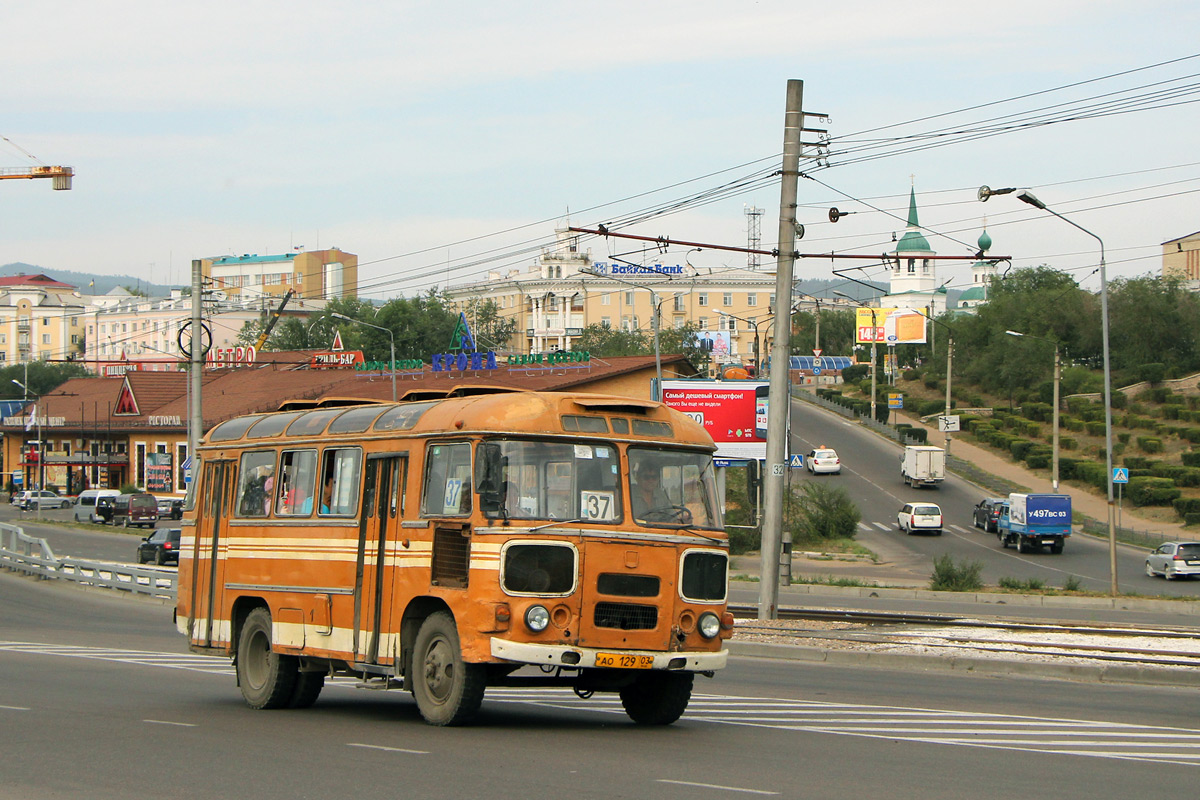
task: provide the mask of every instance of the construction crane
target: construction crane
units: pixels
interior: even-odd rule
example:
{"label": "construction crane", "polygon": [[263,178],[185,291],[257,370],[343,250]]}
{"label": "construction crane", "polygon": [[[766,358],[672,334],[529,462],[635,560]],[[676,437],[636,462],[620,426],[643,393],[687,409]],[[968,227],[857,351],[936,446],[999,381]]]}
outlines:
{"label": "construction crane", "polygon": [[50,166],[41,164],[40,160],[6,137],[0,137],[32,160],[40,163],[36,166],[25,168],[0,168],[0,179],[24,179],[47,178],[52,179],[52,190],[71,190],[74,171],[72,166]]}
{"label": "construction crane", "polygon": [[278,308],[273,311],[263,330],[255,344],[255,350],[261,350],[267,341],[272,330],[278,321],[284,309],[294,294],[294,290],[289,289],[283,298]]}

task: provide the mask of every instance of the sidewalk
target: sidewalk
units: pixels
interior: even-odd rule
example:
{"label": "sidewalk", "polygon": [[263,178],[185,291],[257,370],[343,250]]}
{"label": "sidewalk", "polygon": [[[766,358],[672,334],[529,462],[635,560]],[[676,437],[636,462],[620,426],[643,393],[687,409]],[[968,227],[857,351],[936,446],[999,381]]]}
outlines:
{"label": "sidewalk", "polygon": [[[1005,458],[988,448],[978,446],[952,434],[950,454],[974,464],[987,473],[1028,488],[1031,493],[1053,493],[1052,482]],[[1152,520],[1139,516],[1135,510],[1126,505],[1121,512],[1122,527],[1135,527],[1162,533],[1168,539],[1191,540],[1200,539],[1200,533],[1185,529],[1181,523]],[[1107,526],[1108,513],[1106,497],[1093,495],[1087,490],[1060,482],[1060,492],[1071,494],[1073,509]],[[929,431],[928,444],[942,447],[945,434],[902,411],[896,411],[894,416],[906,422]]]}

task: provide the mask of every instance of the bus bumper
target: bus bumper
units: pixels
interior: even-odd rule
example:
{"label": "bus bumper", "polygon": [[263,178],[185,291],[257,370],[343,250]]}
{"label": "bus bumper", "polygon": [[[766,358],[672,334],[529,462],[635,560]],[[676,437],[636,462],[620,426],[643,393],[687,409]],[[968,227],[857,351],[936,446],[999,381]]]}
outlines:
{"label": "bus bumper", "polygon": [[644,664],[648,658],[653,658],[653,666],[645,668],[657,670],[704,672],[725,668],[729,651],[725,649],[715,652],[656,652],[632,650],[582,648],[563,645],[554,645],[514,642],[493,636],[491,640],[491,653],[494,657],[513,662],[560,667],[587,668],[607,668],[597,665],[597,656],[629,656]]}

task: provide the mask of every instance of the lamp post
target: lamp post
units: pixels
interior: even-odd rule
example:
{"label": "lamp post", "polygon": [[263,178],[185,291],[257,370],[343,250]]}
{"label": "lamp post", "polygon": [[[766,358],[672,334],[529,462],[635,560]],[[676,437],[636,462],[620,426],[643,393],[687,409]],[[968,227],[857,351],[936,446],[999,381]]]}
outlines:
{"label": "lamp post", "polygon": [[760,343],[757,322],[752,319],[748,319],[719,310],[715,312],[721,316],[743,321],[752,327],[754,334],[754,349],[753,353],[754,357],[755,377],[760,378]]}
{"label": "lamp post", "polygon": [[[41,415],[38,406],[41,397],[31,392],[26,384],[16,379],[11,381],[23,390],[25,403],[27,406],[29,397],[33,395],[35,399],[34,414],[36,422],[38,465],[38,493],[44,486],[44,449],[42,437]],[[33,495],[36,504],[37,518],[41,520],[41,495]],[[25,489],[29,489],[28,484]]]}
{"label": "lamp post", "polygon": [[[816,310],[815,315],[814,349],[821,350],[820,339],[821,305],[822,299],[815,296],[800,292],[793,293],[814,301]],[[799,304],[794,304],[793,311],[797,308]]]}
{"label": "lamp post", "polygon": [[876,367],[878,330],[877,319],[877,309],[860,303],[849,295],[835,290],[833,294],[847,299],[857,307],[867,309],[871,312],[872,322],[871,347],[871,398],[870,403],[872,424],[877,420],[876,411]]}
{"label": "lamp post", "polygon": [[1059,492],[1059,430],[1061,367],[1059,343],[1046,337],[1009,330],[1006,330],[1006,334],[1017,337],[1028,337],[1051,343],[1054,349],[1053,396],[1052,471],[1052,483],[1054,494]]}
{"label": "lamp post", "polygon": [[397,402],[394,337],[394,334],[390,329],[347,316],[333,311],[330,316],[346,321],[383,331],[389,335],[390,357],[389,369],[391,374],[392,401]]}
{"label": "lamp post", "polygon": [[[1099,236],[1050,208],[1027,189],[1016,192],[1018,199],[1038,209],[1045,211],[1097,240],[1100,247],[1100,258],[1099,267],[1101,290],[1102,341],[1105,414],[1105,455],[1107,475],[1106,484],[1107,488],[1108,524],[1110,560],[1110,591],[1113,596],[1118,595],[1118,582],[1115,525],[1115,509],[1112,461],[1113,449],[1112,434],[1111,376],[1109,337],[1108,295],[1104,243]],[[988,190],[987,195],[1010,193],[1011,189],[998,190]],[[985,200],[985,187],[981,187],[978,198]]]}
{"label": "lamp post", "polygon": [[658,397],[653,397],[654,391],[651,399],[661,399],[663,377],[659,341],[659,323],[658,318],[659,306],[658,295],[651,287],[629,281],[609,275],[602,275],[589,268],[580,268],[578,272],[596,277],[610,280],[637,288],[644,289],[650,293],[652,305],[652,315],[651,319],[655,357],[657,385],[657,391]]}

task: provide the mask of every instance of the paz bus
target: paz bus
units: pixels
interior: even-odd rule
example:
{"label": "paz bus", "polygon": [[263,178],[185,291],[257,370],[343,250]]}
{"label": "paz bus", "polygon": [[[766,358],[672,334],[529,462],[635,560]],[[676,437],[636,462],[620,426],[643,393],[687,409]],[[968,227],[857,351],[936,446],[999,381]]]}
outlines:
{"label": "paz bus", "polygon": [[241,693],[252,708],[308,707],[315,702],[329,676],[352,676],[363,687],[407,689],[426,723],[457,725],[476,715],[488,686],[569,687],[577,693],[616,692],[630,718],[640,724],[669,725],[686,711],[696,674],[710,676],[725,665],[734,618],[726,609],[729,552],[714,477],[712,440],[698,423],[660,403],[613,396],[510,392],[424,401],[296,409],[238,417],[216,425],[201,442],[199,476],[185,504],[175,624],[195,652],[232,656]]}

